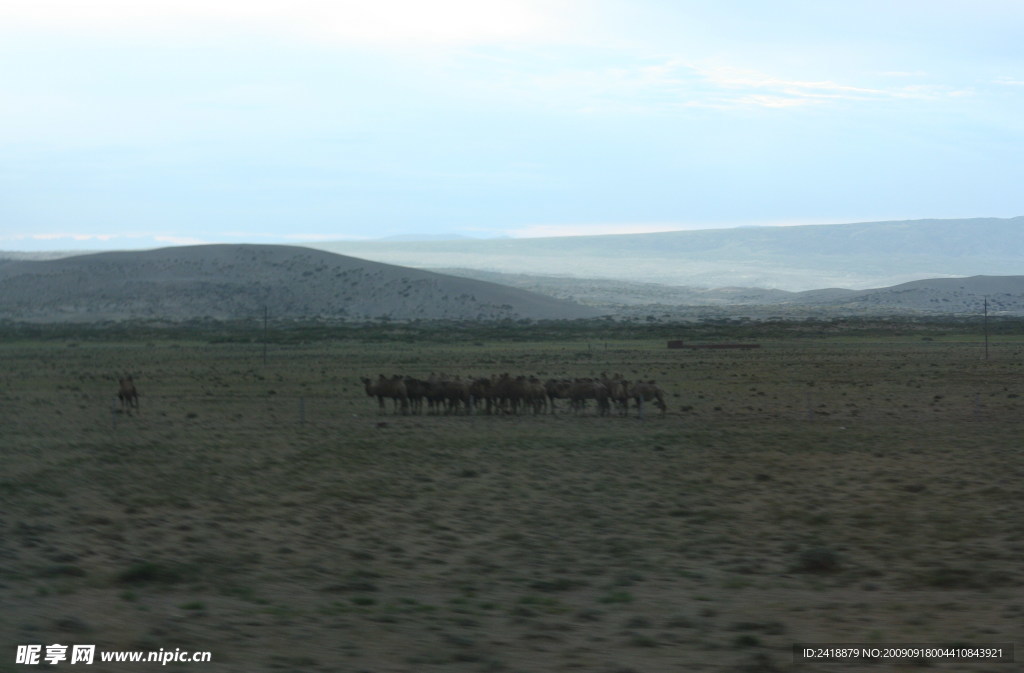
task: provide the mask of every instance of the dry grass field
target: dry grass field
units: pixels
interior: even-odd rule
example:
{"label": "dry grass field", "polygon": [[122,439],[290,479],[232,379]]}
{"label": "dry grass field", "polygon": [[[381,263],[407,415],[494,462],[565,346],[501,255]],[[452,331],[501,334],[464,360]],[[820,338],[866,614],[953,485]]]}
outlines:
{"label": "dry grass field", "polygon": [[[975,644],[1018,641],[1024,619],[1024,456],[1024,341],[1000,336],[986,362],[977,338],[951,335],[852,336],[840,333],[814,338],[766,338],[758,351],[667,350],[663,339],[394,344],[339,339],[270,347],[266,365],[260,344],[170,340],[11,340],[0,344],[0,606],[1,671],[75,670],[82,665],[15,665],[16,644],[96,644],[100,650],[209,650],[211,663],[92,664],[91,671],[236,671],[417,673],[434,671],[615,673],[912,670],[926,664],[792,664],[794,642],[933,642]],[[669,413],[636,418],[559,415],[380,415],[358,377],[397,373],[424,376],[431,373],[590,376],[605,372],[658,381],[669,393]],[[111,411],[121,372],[133,373],[142,399],[139,414]],[[1020,664],[949,662],[930,665],[931,670],[1008,673]]]}

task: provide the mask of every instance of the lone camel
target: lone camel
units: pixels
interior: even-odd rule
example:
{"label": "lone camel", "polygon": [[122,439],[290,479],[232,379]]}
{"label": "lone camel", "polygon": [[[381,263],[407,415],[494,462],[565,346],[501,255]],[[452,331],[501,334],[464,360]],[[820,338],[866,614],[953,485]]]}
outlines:
{"label": "lone camel", "polygon": [[139,406],[138,394],[135,386],[132,377],[129,375],[119,379],[119,387],[118,398],[121,402],[122,410],[130,415],[132,407],[138,412]]}

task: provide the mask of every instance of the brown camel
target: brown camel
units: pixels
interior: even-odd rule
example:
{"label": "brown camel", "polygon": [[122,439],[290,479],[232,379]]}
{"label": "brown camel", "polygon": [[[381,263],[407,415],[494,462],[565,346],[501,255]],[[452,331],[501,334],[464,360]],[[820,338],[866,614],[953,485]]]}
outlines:
{"label": "brown camel", "polygon": [[665,391],[652,380],[647,382],[638,382],[632,386],[630,393],[630,397],[634,398],[638,411],[638,415],[642,416],[643,410],[642,403],[648,401],[653,401],[654,405],[660,410],[662,415],[666,414],[667,408],[665,401]]}
{"label": "brown camel", "polygon": [[409,400],[406,385],[403,377],[397,375],[387,379],[382,373],[375,382],[363,376],[361,380],[368,396],[377,398],[380,412],[386,412],[385,398],[390,398],[393,403],[393,409],[396,414],[400,409],[403,414],[409,413]]}
{"label": "brown camel", "polygon": [[137,390],[131,376],[129,375],[119,379],[119,386],[118,399],[121,401],[122,411],[130,415],[133,407],[137,412],[139,409],[139,402]]}

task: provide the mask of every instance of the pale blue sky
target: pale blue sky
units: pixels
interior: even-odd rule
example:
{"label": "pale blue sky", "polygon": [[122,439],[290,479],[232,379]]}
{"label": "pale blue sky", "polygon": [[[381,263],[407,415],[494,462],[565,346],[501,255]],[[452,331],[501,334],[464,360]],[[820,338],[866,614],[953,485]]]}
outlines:
{"label": "pale blue sky", "polygon": [[200,242],[290,242],[437,233],[520,236],[635,232],[760,224],[801,224],[900,219],[1023,215],[1024,146],[1024,4],[1015,0],[775,0],[663,0],[308,0],[225,2],[214,0],[6,0],[0,4],[0,249],[124,248]]}

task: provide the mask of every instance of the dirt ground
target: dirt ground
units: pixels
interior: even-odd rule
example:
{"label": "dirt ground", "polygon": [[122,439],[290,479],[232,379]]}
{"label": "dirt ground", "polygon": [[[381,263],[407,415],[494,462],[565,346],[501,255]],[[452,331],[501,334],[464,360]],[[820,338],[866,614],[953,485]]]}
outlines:
{"label": "dirt ground", "polygon": [[[975,344],[950,339],[836,339],[807,343],[782,340],[751,351],[666,351],[663,343],[434,345],[402,350],[390,345],[337,342],[272,348],[266,365],[257,345],[188,343],[19,342],[0,345],[5,368],[0,377],[0,671],[344,671],[372,673],[577,671],[603,673],[933,670],[1008,673],[1021,665],[991,662],[792,663],[794,643],[923,643],[971,645],[1018,642],[1024,617],[1024,531],[1021,344],[1000,343],[986,362]],[[427,372],[592,375],[605,371],[658,380],[670,394],[666,416],[526,415],[383,415],[359,387],[360,375]],[[95,644],[99,650],[210,651],[210,663],[16,665],[17,645]],[[120,371],[134,373],[142,408],[130,416],[112,404]]]}

